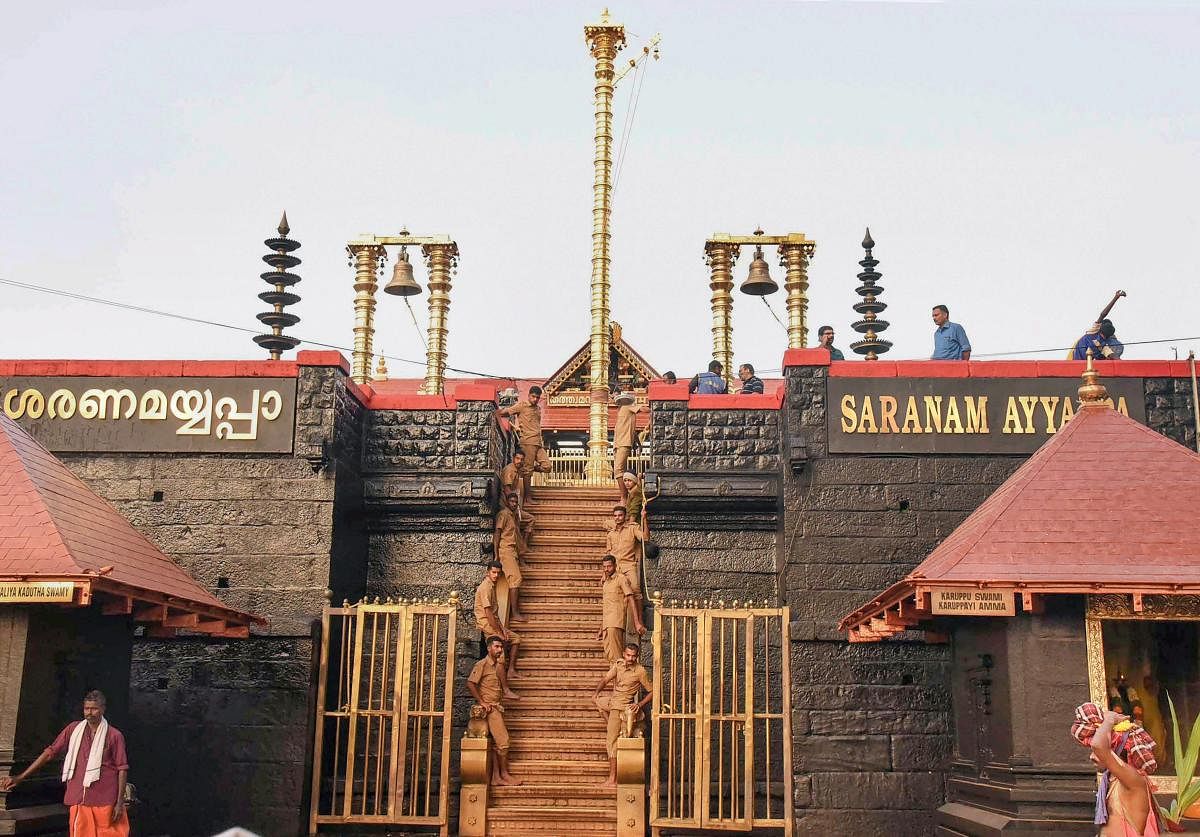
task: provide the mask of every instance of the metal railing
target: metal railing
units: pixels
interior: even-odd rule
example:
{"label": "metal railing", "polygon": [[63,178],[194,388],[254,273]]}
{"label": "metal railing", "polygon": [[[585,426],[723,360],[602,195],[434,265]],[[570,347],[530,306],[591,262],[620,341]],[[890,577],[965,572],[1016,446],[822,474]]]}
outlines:
{"label": "metal railing", "polygon": [[[605,459],[604,473],[598,478],[589,475],[587,466],[589,459],[587,448],[581,449],[562,449],[548,453],[551,466],[550,472],[534,472],[532,480],[532,486],[577,487],[584,486],[607,487],[615,487],[616,483],[612,475],[614,457],[611,448]],[[644,448],[630,455],[626,467],[640,478],[648,468],[650,460],[650,452]]]}
{"label": "metal railing", "polygon": [[364,602],[323,609],[309,834],[314,836],[322,824],[368,823],[426,826],[448,835],[450,734],[453,697],[454,656],[458,596],[452,592],[447,602]]}
{"label": "metal railing", "polygon": [[695,602],[663,604],[661,598],[656,602],[654,633],[654,685],[656,706],[653,717],[650,795],[652,833],[657,837],[665,829],[686,828],[747,831],[758,828],[780,828],[789,837],[793,830],[788,608],[745,607],[704,607]]}

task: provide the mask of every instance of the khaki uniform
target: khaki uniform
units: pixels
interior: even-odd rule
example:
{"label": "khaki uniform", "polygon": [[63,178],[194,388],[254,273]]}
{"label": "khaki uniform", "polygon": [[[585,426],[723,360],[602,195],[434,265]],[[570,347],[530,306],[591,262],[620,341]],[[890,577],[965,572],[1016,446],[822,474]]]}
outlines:
{"label": "khaki uniform", "polygon": [[[499,635],[499,624],[493,625],[487,623],[487,608],[491,608],[493,617],[498,620],[499,616],[498,602],[495,585],[486,575],[483,580],[477,588],[474,601],[474,614],[476,626],[481,631],[481,639],[485,640],[489,637]],[[508,644],[519,644],[520,636],[510,629],[507,630],[508,638]]]}
{"label": "khaki uniform", "polygon": [[522,495],[524,486],[520,476],[520,472],[516,465],[510,462],[501,470],[500,479],[502,489],[501,498],[510,493],[516,493],[521,501],[523,501]]}
{"label": "khaki uniform", "polygon": [[604,631],[605,655],[610,662],[618,662],[621,658],[625,643],[625,627],[627,615],[626,597],[634,594],[633,589],[624,575],[614,571],[612,576],[602,582],[602,627]]}
{"label": "khaki uniform", "polygon": [[636,429],[636,414],[641,410],[640,405],[622,405],[618,411],[614,432],[613,442],[614,450],[614,476],[618,479],[627,468],[628,460],[632,450]]}
{"label": "khaki uniform", "polygon": [[617,571],[626,577],[635,593],[641,593],[640,567],[642,534],[640,525],[628,521],[622,528],[610,530],[607,535],[606,551],[617,559]]}
{"label": "khaki uniform", "polygon": [[607,726],[607,746],[609,758],[616,756],[616,743],[623,725],[625,708],[637,702],[639,688],[648,693],[652,691],[652,684],[645,668],[638,662],[629,667],[621,660],[613,664],[606,676],[615,676],[612,695],[609,704],[610,711]]}
{"label": "khaki uniform", "polygon": [[521,472],[523,476],[528,476],[535,471],[548,472],[551,466],[543,444],[540,409],[526,400],[508,408],[508,414],[517,420],[519,444],[526,457]]}
{"label": "khaki uniform", "polygon": [[496,750],[502,754],[507,753],[510,745],[510,740],[503,716],[504,708],[500,705],[501,689],[496,662],[489,656],[477,662],[468,677],[468,682],[476,684],[483,702],[495,705],[485,718]]}
{"label": "khaki uniform", "polygon": [[507,508],[501,508],[498,512],[495,519],[495,530],[498,536],[497,541],[497,559],[502,565],[509,587],[515,589],[521,587],[522,577],[518,563],[518,557],[521,551],[521,533],[513,512]]}
{"label": "khaki uniform", "polygon": [[645,503],[644,492],[640,483],[636,483],[627,495],[626,506],[627,520],[634,522],[640,526],[641,513]]}

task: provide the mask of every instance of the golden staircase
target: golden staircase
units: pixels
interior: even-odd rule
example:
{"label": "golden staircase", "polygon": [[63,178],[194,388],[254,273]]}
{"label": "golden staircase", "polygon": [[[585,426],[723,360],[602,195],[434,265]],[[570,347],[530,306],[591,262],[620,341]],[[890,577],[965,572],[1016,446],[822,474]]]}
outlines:
{"label": "golden staircase", "polygon": [[616,791],[600,787],[608,773],[604,721],[590,697],[608,666],[595,635],[601,624],[599,565],[605,546],[605,525],[618,498],[616,489],[538,487],[524,509],[536,518],[536,529],[526,560],[520,607],[527,621],[513,625],[523,640],[512,687],[522,698],[508,705],[505,717],[512,741],[510,753],[512,773],[524,783],[515,787],[491,786],[488,799],[487,826],[488,835],[579,835],[616,833]]}

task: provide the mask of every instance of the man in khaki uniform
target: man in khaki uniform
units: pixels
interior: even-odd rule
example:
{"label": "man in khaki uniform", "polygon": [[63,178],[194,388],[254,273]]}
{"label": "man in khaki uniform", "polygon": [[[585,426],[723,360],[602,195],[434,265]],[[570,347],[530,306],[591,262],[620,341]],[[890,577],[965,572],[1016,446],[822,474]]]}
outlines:
{"label": "man in khaki uniform", "polygon": [[519,697],[507,687],[507,677],[515,667],[521,637],[514,631],[508,630],[499,618],[496,589],[496,585],[502,572],[502,565],[497,561],[488,562],[485,574],[475,593],[474,604],[474,614],[476,626],[480,632],[480,658],[486,657],[489,638],[499,637],[506,644],[507,669],[500,672],[503,695],[506,700],[515,700]]}
{"label": "man in khaki uniform", "polygon": [[486,721],[496,755],[496,768],[493,781],[500,785],[518,785],[522,783],[509,772],[508,755],[510,740],[503,714],[505,710],[501,703],[502,685],[502,665],[500,660],[504,651],[502,639],[492,636],[488,641],[487,655],[476,663],[467,680],[468,690],[486,714]]}
{"label": "man in khaki uniform", "polygon": [[645,498],[641,483],[635,474],[626,471],[621,477],[622,495],[626,509],[627,520],[636,521],[641,520],[641,514],[645,506]]}
{"label": "man in khaki uniform", "polygon": [[551,468],[548,456],[543,445],[540,410],[538,405],[542,392],[541,387],[535,385],[530,387],[527,400],[499,410],[499,415],[515,418],[518,426],[518,440],[524,455],[524,461],[521,471],[524,484],[523,497],[528,497],[531,478],[533,471],[549,472]]}
{"label": "man in khaki uniform", "polygon": [[518,450],[513,455],[512,461],[503,468],[500,473],[501,495],[516,493],[519,500],[523,500],[523,490],[522,471],[525,459],[524,451]]}
{"label": "man in khaki uniform", "polygon": [[[622,728],[626,709],[634,705],[643,710],[652,698],[652,684],[645,668],[637,661],[639,649],[637,644],[630,643],[624,646],[621,659],[612,666],[599,682],[593,697],[597,707],[603,717],[607,717],[607,749],[609,757],[610,771],[608,779],[602,786],[610,788],[616,786],[616,748],[618,737]],[[606,707],[600,697],[601,690],[612,684],[612,693]],[[644,697],[637,699],[639,689],[646,691]]]}
{"label": "man in khaki uniform", "polygon": [[642,555],[642,543],[646,537],[645,529],[646,521],[644,510],[640,526],[628,519],[625,505],[617,504],[613,509],[613,527],[607,532],[606,552],[617,559],[617,572],[627,577],[636,598],[636,605],[639,611],[642,605],[640,568]]}
{"label": "man in khaki uniform", "polygon": [[519,610],[519,589],[522,583],[522,576],[519,563],[519,558],[523,552],[523,544],[528,531],[522,533],[518,500],[516,494],[509,494],[504,499],[504,506],[496,513],[493,538],[493,553],[502,565],[505,577],[508,583],[508,622],[525,619]]}
{"label": "man in khaki uniform", "polygon": [[[635,402],[635,394],[628,392],[623,392],[617,397],[616,402],[619,407],[613,436],[614,456],[614,478],[620,480],[621,476],[626,470],[632,451],[636,434],[636,416],[641,408]],[[626,495],[622,484],[622,498]]]}
{"label": "man in khaki uniform", "polygon": [[636,599],[633,590],[626,577],[616,572],[616,559],[611,555],[605,555],[602,560],[602,626],[597,635],[597,640],[603,640],[606,659],[611,663],[621,659],[626,640],[625,626],[628,620],[632,622],[639,637],[645,634],[646,630],[641,620],[641,615],[635,605]]}

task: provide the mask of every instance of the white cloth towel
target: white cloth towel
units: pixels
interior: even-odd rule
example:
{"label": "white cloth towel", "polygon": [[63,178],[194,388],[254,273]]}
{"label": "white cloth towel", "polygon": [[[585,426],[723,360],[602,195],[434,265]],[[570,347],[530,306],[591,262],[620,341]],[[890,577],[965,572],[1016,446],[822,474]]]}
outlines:
{"label": "white cloth towel", "polygon": [[[109,725],[106,719],[102,717],[91,744],[83,780],[83,787],[86,788],[95,783],[100,777],[102,757]],[[77,759],[87,722],[82,720],[72,731],[62,773],[62,781],[67,784],[73,776]]]}

